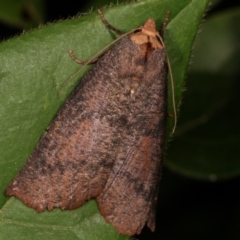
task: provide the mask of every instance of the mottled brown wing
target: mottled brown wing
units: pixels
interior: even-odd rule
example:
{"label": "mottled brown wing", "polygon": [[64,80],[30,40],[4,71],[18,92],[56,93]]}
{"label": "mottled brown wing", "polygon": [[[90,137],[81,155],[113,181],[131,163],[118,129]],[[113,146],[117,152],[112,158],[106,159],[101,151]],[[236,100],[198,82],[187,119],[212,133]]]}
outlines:
{"label": "mottled brown wing", "polygon": [[136,147],[132,147],[126,154],[126,158],[120,167],[119,165],[114,166],[107,183],[103,191],[97,198],[100,211],[107,221],[114,225],[118,232],[130,235],[139,234],[146,223],[153,232],[155,228],[155,210],[160,178],[161,176],[161,167],[160,150],[156,145],[160,142],[152,140],[148,137],[141,137],[138,142]]}
{"label": "mottled brown wing", "polygon": [[[114,140],[115,131],[104,120],[100,119],[102,104],[99,104],[98,93],[89,85],[90,91],[84,96],[85,92],[81,91],[82,95],[80,97],[77,91],[74,96],[69,99],[47,131],[40,140],[32,154],[25,165],[5,191],[7,195],[18,197],[26,204],[41,213],[46,209],[51,210],[55,207],[59,207],[63,209],[73,209],[79,207],[87,200],[100,194],[104,186],[113,164],[112,149],[108,143]],[[105,94],[103,88],[101,94]],[[87,98],[91,98],[89,103]],[[95,96],[88,96],[91,94]]]}
{"label": "mottled brown wing", "polygon": [[[115,124],[115,120],[118,117],[112,107],[109,99],[116,95],[119,86],[117,68],[118,55],[111,56],[114,49],[101,58],[94,67],[84,78],[64,105],[46,133],[41,138],[32,154],[25,165],[11,183],[6,190],[6,195],[12,196],[16,196],[29,206],[40,212],[46,209],[51,210],[55,207],[59,207],[63,209],[73,209],[79,207],[86,201],[99,195],[104,187],[114,162],[116,154],[116,149],[112,146],[118,144],[121,138],[119,132],[123,124]],[[111,57],[111,61],[109,63],[109,57]]]}
{"label": "mottled brown wing", "polygon": [[139,234],[146,223],[153,232],[155,225],[155,208],[157,197],[159,182],[161,175],[161,167],[164,149],[165,130],[167,107],[167,70],[165,66],[165,54],[164,50],[155,50],[144,64],[141,65],[141,61],[138,62],[138,71],[133,75],[126,76],[131,83],[134,79],[138,79],[138,86],[136,90],[133,94],[129,94],[125,104],[123,101],[120,105],[125,105],[125,112],[122,110],[122,119],[124,119],[124,131],[121,132],[122,139],[117,148],[117,153],[115,161],[109,177],[103,190],[97,198],[98,205],[101,213],[108,222],[112,223],[119,233],[131,235]]}

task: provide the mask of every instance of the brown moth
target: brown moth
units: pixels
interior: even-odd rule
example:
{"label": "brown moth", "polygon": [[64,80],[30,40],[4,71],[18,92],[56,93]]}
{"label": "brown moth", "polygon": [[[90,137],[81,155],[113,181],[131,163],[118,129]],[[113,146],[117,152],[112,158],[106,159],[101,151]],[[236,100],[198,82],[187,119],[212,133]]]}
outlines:
{"label": "brown moth", "polygon": [[[85,76],[67,100],[46,132],[39,141],[35,149],[24,166],[7,188],[6,195],[17,197],[30,207],[34,208],[37,212],[50,211],[54,208],[69,209],[76,209],[92,198],[96,198],[100,212],[107,222],[111,223],[119,233],[131,235],[140,233],[145,224],[154,232],[155,226],[155,219],[156,205],[159,186],[164,148],[165,130],[167,111],[167,74],[166,53],[160,36],[156,29],[154,19],[148,19],[145,24],[134,32],[122,38],[115,47],[105,53]],[[106,21],[101,14],[103,21],[109,25]]]}

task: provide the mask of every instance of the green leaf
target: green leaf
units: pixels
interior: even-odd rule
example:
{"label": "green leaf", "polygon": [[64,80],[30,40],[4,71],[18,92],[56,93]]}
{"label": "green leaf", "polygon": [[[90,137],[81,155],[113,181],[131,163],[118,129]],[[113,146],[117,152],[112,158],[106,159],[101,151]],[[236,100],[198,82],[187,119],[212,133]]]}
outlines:
{"label": "green leaf", "polygon": [[240,101],[239,94],[239,60],[240,50],[239,46],[240,28],[239,24],[240,18],[240,9],[216,15],[211,18],[204,24],[202,32],[198,36],[193,52],[194,60],[188,77],[186,86],[187,90],[184,95],[179,124],[174,140],[171,144],[171,150],[168,154],[166,164],[172,169],[180,173],[191,177],[213,181],[235,177],[240,174],[239,150],[240,146],[239,136],[240,134],[239,128],[240,116],[238,105]]}
{"label": "green leaf", "polygon": [[[73,19],[58,22],[39,29],[35,29],[23,35],[0,44],[0,92],[0,127],[0,183],[0,192],[3,193],[7,185],[23,165],[41,136],[69,94],[79,81],[83,72],[75,79],[70,77],[81,68],[68,56],[68,50],[73,49],[75,53],[80,59],[87,60],[113,40],[115,36],[103,25],[97,13],[93,12],[92,14]],[[200,22],[208,2],[207,0],[184,0],[180,1],[168,0],[145,0],[140,2],[123,4],[118,6],[103,10],[105,17],[112,25],[125,32],[142,25],[150,17],[154,18],[159,28],[163,21],[166,11],[170,11],[171,16],[165,32],[165,42],[171,63],[175,82],[176,100],[179,102],[193,42]],[[0,197],[0,206],[4,206],[1,211],[0,238],[10,239],[22,239],[27,232],[30,239],[38,233],[39,239],[43,236],[49,239],[59,239],[60,231],[69,235],[68,239],[118,239],[118,234],[112,231],[112,227],[99,216],[96,206],[91,202],[86,204],[77,210],[64,212],[57,209],[50,213],[46,212],[41,214],[36,213],[22,204],[19,200],[8,199],[2,194]],[[169,112],[172,112],[171,93],[169,89]],[[168,136],[174,119],[169,119]],[[89,212],[82,224],[81,220],[84,212]],[[85,232],[84,224],[91,226]],[[103,232],[109,236],[99,237]],[[86,234],[94,235],[82,238]],[[120,239],[126,239],[123,235]]]}
{"label": "green leaf", "polygon": [[51,212],[46,212],[39,214],[32,209],[28,208],[22,203],[16,199],[12,198],[5,206],[2,210],[1,214],[0,229],[0,235],[1,239],[14,239],[18,240],[33,239],[39,240],[46,239],[57,239],[61,240],[70,239],[76,239],[80,240],[91,239],[108,239],[125,240],[129,237],[120,235],[115,231],[113,227],[106,223],[103,218],[98,212],[96,203],[93,200],[86,203],[83,207],[73,211],[63,211],[56,209]]}

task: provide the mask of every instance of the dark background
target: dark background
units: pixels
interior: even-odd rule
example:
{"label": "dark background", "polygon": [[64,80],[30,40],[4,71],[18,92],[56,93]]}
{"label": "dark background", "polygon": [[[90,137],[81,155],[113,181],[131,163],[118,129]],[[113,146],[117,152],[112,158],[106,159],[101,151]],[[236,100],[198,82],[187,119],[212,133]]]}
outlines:
{"label": "dark background", "polygon": [[[240,178],[236,178],[218,182],[202,181],[187,178],[173,172],[166,168],[164,168],[159,196],[159,200],[157,216],[157,227],[155,233],[151,233],[146,227],[140,236],[136,236],[137,239],[159,239],[212,240],[236,240],[240,239]],[[52,22],[61,19],[65,19],[76,15],[80,12],[88,12],[92,5],[95,11],[95,8],[107,5],[107,1],[97,4],[93,1],[84,2],[82,1],[66,0],[56,1],[50,0],[42,2],[42,16],[38,19],[42,23]],[[6,22],[0,22],[0,40],[7,39],[19,34],[24,30],[20,27]],[[206,19],[216,13],[240,6],[240,1],[223,0],[216,4],[208,11]],[[31,14],[29,14],[29,11],[23,8],[21,13],[26,22],[32,22]],[[39,22],[35,19],[30,27],[38,26]]]}
{"label": "dark background", "polygon": [[[49,0],[50,1],[44,0],[46,1],[42,1],[42,16],[34,22],[33,26],[38,26],[39,22],[44,24],[50,22],[56,21],[62,19],[66,19],[74,16],[80,13],[88,13],[91,9],[94,10],[99,7],[106,6],[110,4],[111,2],[115,3],[114,1],[106,0],[102,0],[102,4],[99,0],[97,3],[93,0],[87,1],[65,0],[61,0],[57,1]],[[19,34],[22,33],[23,29],[12,24],[6,23],[0,19],[0,40],[4,40]],[[234,8],[240,6],[240,2],[232,0],[223,0],[221,1],[212,7],[210,7],[207,16],[210,16],[215,13],[228,9]],[[21,11],[22,18],[27,21],[32,20],[31,15],[27,9],[23,7]],[[123,1],[117,1],[120,2],[125,2]]]}

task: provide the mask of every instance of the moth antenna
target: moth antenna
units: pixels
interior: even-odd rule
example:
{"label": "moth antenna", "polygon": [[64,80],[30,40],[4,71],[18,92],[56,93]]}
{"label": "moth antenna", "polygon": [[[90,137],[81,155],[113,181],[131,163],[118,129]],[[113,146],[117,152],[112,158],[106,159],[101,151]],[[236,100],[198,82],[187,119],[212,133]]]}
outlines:
{"label": "moth antenna", "polygon": [[[70,57],[71,57],[76,63],[84,65],[86,64],[86,61],[82,61],[82,60],[76,57],[73,51],[73,50],[70,49],[69,52]],[[96,62],[98,59],[99,58],[95,58],[90,60],[92,61],[87,64],[92,64]]]}
{"label": "moth antenna", "polygon": [[163,34],[169,20],[170,15],[170,11],[167,11],[165,14],[164,22],[163,22],[161,30],[161,34],[163,37]]}
{"label": "moth antenna", "polygon": [[172,134],[175,132],[175,131],[177,123],[177,112],[176,107],[175,96],[175,92],[174,81],[171,67],[168,55],[167,53],[167,60],[169,71],[171,84],[172,92],[172,99],[173,105],[174,119],[174,123],[172,131],[171,135]]}
{"label": "moth antenna", "polygon": [[[173,111],[174,113],[174,123],[172,131],[172,135],[175,131],[177,123],[177,112],[176,108],[175,93],[174,83],[172,71],[170,62],[168,54],[166,50],[166,48],[162,37],[159,34],[159,38],[165,50],[167,57],[167,62],[169,70],[171,86],[172,94]],[[166,16],[163,24],[164,30],[166,26],[166,24],[168,21],[170,12],[166,12]]]}
{"label": "moth antenna", "polygon": [[105,26],[114,32],[119,35],[121,35],[124,33],[114,27],[110,24],[109,23],[105,18],[103,12],[102,13],[101,9],[97,9],[98,14],[99,14],[101,19]]}

